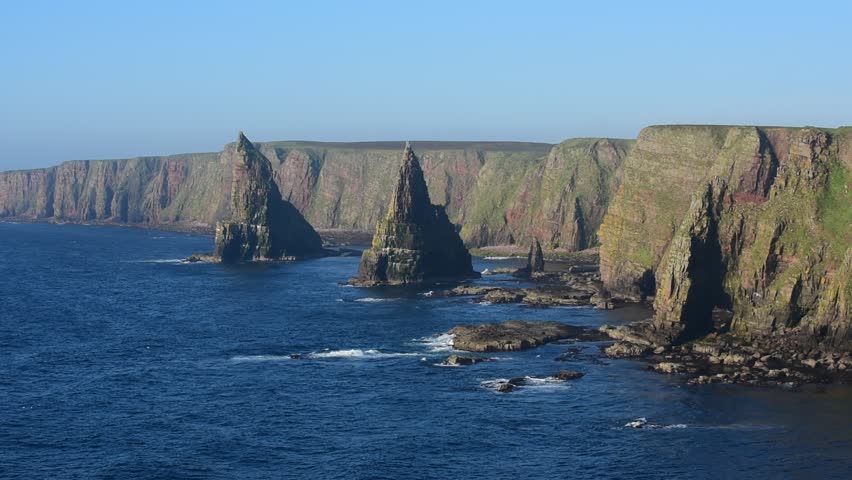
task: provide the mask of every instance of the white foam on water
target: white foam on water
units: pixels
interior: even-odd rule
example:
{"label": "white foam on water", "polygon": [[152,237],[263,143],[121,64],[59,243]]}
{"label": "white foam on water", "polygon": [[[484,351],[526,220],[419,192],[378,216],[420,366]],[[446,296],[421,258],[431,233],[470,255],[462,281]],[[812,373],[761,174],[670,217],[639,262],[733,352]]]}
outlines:
{"label": "white foam on water", "polygon": [[390,302],[398,300],[397,298],[379,298],[368,297],[364,298],[361,298],[353,300],[356,302],[371,303],[386,302]]}
{"label": "white foam on water", "polygon": [[527,387],[557,385],[562,385],[567,383],[563,380],[561,380],[554,377],[540,377],[524,376],[525,382],[523,386]]}
{"label": "white foam on water", "polygon": [[679,424],[663,425],[657,424],[650,422],[644,417],[639,417],[625,424],[623,428],[644,429],[661,429],[665,430],[670,429],[683,429],[687,428],[687,424]]}
{"label": "white foam on water", "polygon": [[454,334],[445,333],[436,335],[423,337],[414,339],[415,342],[424,346],[430,352],[449,352],[453,351]]}
{"label": "white foam on water", "polygon": [[[553,377],[543,377],[525,376],[522,383],[514,386],[514,391],[551,391],[568,387],[569,382]],[[511,379],[499,378],[479,382],[482,388],[495,390],[502,385],[509,383]]]}
{"label": "white foam on water", "polygon": [[429,291],[420,293],[419,294],[420,296],[427,297],[431,297],[436,293],[432,290]]}
{"label": "white foam on water", "polygon": [[486,260],[505,260],[516,259],[523,258],[519,256],[487,256],[483,258]]}
{"label": "white foam on water", "polygon": [[336,358],[349,359],[364,359],[387,358],[392,358],[419,355],[416,353],[385,352],[374,349],[343,349],[341,350],[327,350],[319,352],[310,353],[305,357],[316,359]]}
{"label": "white foam on water", "polygon": [[496,379],[480,381],[480,386],[488,389],[495,389],[500,385],[508,383],[509,379],[503,378],[498,378]]}
{"label": "white foam on water", "polygon": [[145,263],[168,264],[180,264],[184,263],[182,258],[178,258],[174,259],[152,259],[133,261],[129,261],[129,263]]}
{"label": "white foam on water", "polygon": [[624,427],[631,428],[642,428],[648,424],[648,420],[644,417],[640,417],[640,418],[635,419],[625,424]]}
{"label": "white foam on water", "polygon": [[255,362],[278,361],[288,361],[292,359],[288,355],[240,355],[229,358],[231,361],[238,362]]}

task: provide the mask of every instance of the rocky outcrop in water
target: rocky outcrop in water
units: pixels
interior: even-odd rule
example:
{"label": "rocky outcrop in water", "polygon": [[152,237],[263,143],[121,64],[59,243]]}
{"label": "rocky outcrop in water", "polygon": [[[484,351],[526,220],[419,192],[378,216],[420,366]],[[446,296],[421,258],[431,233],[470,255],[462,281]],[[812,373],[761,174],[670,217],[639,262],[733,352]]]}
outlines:
{"label": "rocky outcrop in water", "polygon": [[431,203],[426,183],[418,159],[411,147],[407,144],[404,151],[402,164],[399,169],[398,179],[386,217],[377,226],[371,248],[363,253],[357,276],[352,282],[360,285],[397,284],[413,284],[446,280],[454,280],[479,276],[473,271],[470,255],[442,207]]}
{"label": "rocky outcrop in water", "polygon": [[452,328],[448,333],[454,336],[453,341],[453,349],[474,352],[495,352],[516,351],[534,348],[547,343],[568,338],[581,339],[589,341],[605,338],[597,332],[580,327],[554,322],[530,321],[511,320],[501,323],[492,323],[476,325],[463,325]]}
{"label": "rocky outcrop in water", "polygon": [[231,200],[232,219],[227,222],[219,222],[216,227],[214,256],[223,262],[230,263],[253,261],[275,260],[322,253],[322,243],[319,236],[293,205],[282,199],[277,186],[273,180],[271,164],[241,132],[238,138],[232,179]]}
{"label": "rocky outcrop in water", "polygon": [[634,327],[633,335],[645,337],[654,346],[702,338],[721,329],[713,320],[714,311],[731,311],[733,318],[721,331],[728,330],[750,348],[797,352],[820,351],[843,351],[852,349],[852,175],[852,129],[675,126],[645,128],[624,164],[623,183],[602,225],[601,271],[604,284],[616,294],[653,299],[656,312],[653,322]]}

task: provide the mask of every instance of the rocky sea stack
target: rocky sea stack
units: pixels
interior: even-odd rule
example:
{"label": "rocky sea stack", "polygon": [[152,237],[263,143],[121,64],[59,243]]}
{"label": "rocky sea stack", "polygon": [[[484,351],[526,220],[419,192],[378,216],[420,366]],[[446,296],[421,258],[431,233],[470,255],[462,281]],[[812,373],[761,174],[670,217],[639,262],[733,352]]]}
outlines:
{"label": "rocky sea stack", "polygon": [[279,189],[273,179],[272,166],[269,160],[255,148],[241,131],[237,141],[231,192],[232,220],[217,223],[216,229],[214,258],[226,263],[275,260],[319,254],[323,251],[322,242],[319,235],[292,204],[282,199]]}
{"label": "rocky sea stack", "polygon": [[533,238],[533,242],[531,244],[527,259],[526,271],[531,274],[544,272],[544,258],[540,242],[539,242],[538,238]]}
{"label": "rocky sea stack", "polygon": [[357,276],[351,283],[365,286],[387,284],[414,284],[474,277],[479,276],[472,268],[471,257],[454,226],[450,221],[443,207],[431,203],[425,179],[417,157],[408,142],[405,148],[397,182],[386,217],[378,223],[372,243],[372,247],[364,252]]}

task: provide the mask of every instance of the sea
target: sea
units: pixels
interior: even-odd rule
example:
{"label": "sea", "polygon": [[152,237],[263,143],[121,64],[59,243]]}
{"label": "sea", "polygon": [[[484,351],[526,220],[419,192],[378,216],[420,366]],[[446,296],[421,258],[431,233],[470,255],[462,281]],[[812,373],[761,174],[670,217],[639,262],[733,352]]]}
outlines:
{"label": "sea", "polygon": [[[643,362],[603,358],[599,342],[557,343],[526,351],[494,354],[496,361],[461,367],[439,366],[453,351],[447,331],[456,325],[511,320],[549,320],[590,327],[627,322],[650,314],[638,307],[603,311],[586,308],[531,308],[520,305],[475,304],[468,298],[442,298],[430,293],[449,286],[421,288],[356,288],[344,284],[357,271],[358,255],[260,265],[183,264],[179,259],[212,249],[211,236],[117,227],[0,222],[0,478],[217,479],[305,478],[310,479],[799,479],[852,478],[852,389],[842,386],[789,391],[725,385],[687,386],[683,377],[648,372]],[[476,270],[520,265],[521,259],[474,258]],[[504,394],[493,389],[500,380],[528,376],[526,385]],[[570,382],[553,382],[546,378],[564,369],[580,370],[586,376]],[[514,285],[518,279],[494,274],[473,283]]]}

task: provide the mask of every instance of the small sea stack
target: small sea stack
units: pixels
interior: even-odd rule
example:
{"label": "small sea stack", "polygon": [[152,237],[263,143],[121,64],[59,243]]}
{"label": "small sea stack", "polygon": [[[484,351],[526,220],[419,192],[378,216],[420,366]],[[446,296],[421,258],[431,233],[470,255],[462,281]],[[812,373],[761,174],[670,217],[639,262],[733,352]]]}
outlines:
{"label": "small sea stack", "polygon": [[534,237],[529,250],[527,261],[526,272],[531,274],[544,272],[544,266],[545,264],[541,245],[538,239]]}
{"label": "small sea stack", "polygon": [[270,161],[240,132],[237,141],[231,192],[231,203],[232,217],[230,221],[220,222],[216,226],[214,259],[225,263],[282,260],[320,254],[323,252],[322,242],[319,235],[292,204],[283,199],[274,180]]}
{"label": "small sea stack", "polygon": [[431,203],[423,172],[411,145],[407,142],[404,151],[398,179],[386,217],[378,223],[372,242],[372,247],[363,253],[357,277],[351,280],[352,284],[364,286],[417,284],[446,280],[455,280],[480,276],[472,267],[472,260],[455,227],[450,221],[443,207]]}

